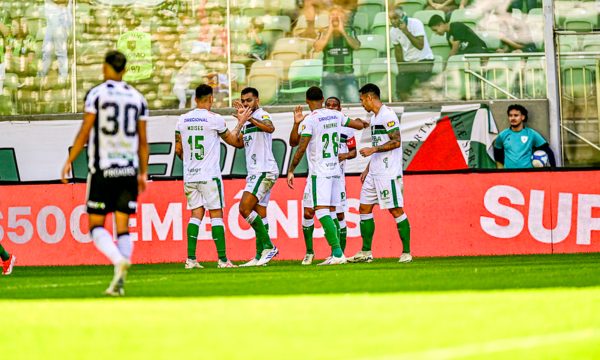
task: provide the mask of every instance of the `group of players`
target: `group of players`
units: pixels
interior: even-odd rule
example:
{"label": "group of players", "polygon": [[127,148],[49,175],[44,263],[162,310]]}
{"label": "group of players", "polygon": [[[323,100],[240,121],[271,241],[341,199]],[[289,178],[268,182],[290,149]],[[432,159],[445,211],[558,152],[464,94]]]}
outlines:
{"label": "group of players", "polygon": [[[334,265],[349,262],[372,262],[371,246],[375,227],[372,211],[375,204],[389,211],[395,219],[403,247],[399,262],[410,262],[410,226],[403,208],[402,185],[402,157],[399,120],[395,112],[380,102],[380,89],[375,84],[367,84],[359,90],[361,103],[365,110],[374,114],[369,122],[342,115],[340,100],[332,96],[325,101],[321,88],[311,86],[305,94],[310,113],[304,115],[301,106],[295,107],[293,128],[288,143],[298,148],[288,166],[287,185],[294,188],[294,171],[306,152],[309,174],[303,196],[303,233],[306,245],[306,254],[301,264],[310,265],[314,258],[312,242],[315,215],[323,227],[326,239],[331,248],[331,256],[318,265]],[[239,207],[240,213],[256,233],[256,254],[251,260],[238,266],[264,266],[279,253],[268,234],[267,207],[271,192],[279,175],[279,170],[272,151],[272,134],[275,128],[268,113],[260,107],[258,90],[249,87],[242,90],[240,100],[234,101],[236,126],[229,130],[223,117],[211,111],[214,90],[206,84],[196,87],[195,101],[196,108],[180,116],[175,129],[175,153],[182,159],[184,167],[184,190],[191,216],[187,228],[188,251],[185,269],[203,268],[196,258],[196,244],[200,224],[207,210],[210,215],[212,236],[217,248],[219,269],[237,267],[227,258],[223,217],[224,197],[220,166],[220,140],[232,146],[245,149],[247,172],[246,184]],[[91,89],[86,96],[83,122],[61,174],[65,183],[70,173],[72,163],[87,143],[90,174],[88,178],[87,203],[90,232],[96,247],[114,263],[114,276],[105,293],[114,296],[123,295],[125,277],[130,266],[133,247],[128,228],[129,216],[137,211],[137,194],[145,189],[147,180],[148,152],[146,129],[148,110],[144,97],[134,88],[122,81],[126,60],[122,53],[111,51],[106,55],[103,70],[105,82]],[[344,161],[357,155],[352,129],[362,129],[371,126],[372,146],[360,149],[360,155],[370,158],[370,163],[361,175],[362,186],[360,198],[360,230],[363,242],[362,250],[347,259],[344,254],[346,242]],[[106,214],[115,212],[117,243],[104,226]]]}

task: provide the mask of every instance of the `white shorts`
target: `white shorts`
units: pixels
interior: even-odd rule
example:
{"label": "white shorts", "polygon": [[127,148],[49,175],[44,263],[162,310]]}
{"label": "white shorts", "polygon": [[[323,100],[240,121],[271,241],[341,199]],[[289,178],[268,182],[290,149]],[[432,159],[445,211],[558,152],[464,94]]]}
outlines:
{"label": "white shorts", "polygon": [[348,211],[347,195],[346,191],[345,182],[345,176],[342,176],[341,179],[342,184],[341,188],[340,197],[340,205],[336,206],[336,213],[344,213]]}
{"label": "white shorts", "polygon": [[370,174],[368,174],[362,186],[360,197],[360,204],[379,204],[380,209],[403,208],[403,197],[402,193],[403,189],[402,180],[400,177],[396,178],[380,177],[374,177]]}
{"label": "white shorts", "polygon": [[192,210],[201,207],[203,207],[208,210],[213,210],[222,209],[225,207],[223,187],[221,178],[215,178],[211,180],[186,183],[184,183],[184,189],[187,200],[187,209]]}
{"label": "white shorts", "polygon": [[269,202],[271,191],[276,182],[278,178],[278,173],[272,173],[262,172],[264,173],[250,174],[246,177],[246,186],[244,191],[253,194],[258,200],[258,204],[262,206],[267,207]]}
{"label": "white shorts", "polygon": [[304,193],[303,200],[303,208],[314,208],[317,206],[341,206],[341,194],[344,188],[344,184],[340,176],[320,176],[312,175],[307,178],[307,182]]}

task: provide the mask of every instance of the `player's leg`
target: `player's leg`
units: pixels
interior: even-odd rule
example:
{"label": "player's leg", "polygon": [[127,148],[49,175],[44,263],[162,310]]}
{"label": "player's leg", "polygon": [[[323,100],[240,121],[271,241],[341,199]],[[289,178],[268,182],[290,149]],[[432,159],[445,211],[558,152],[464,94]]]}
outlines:
{"label": "player's leg", "polygon": [[347,238],[347,225],[345,219],[345,214],[343,205],[338,207],[336,207],[336,215],[339,225],[340,229],[339,233],[340,241],[340,245],[343,252],[345,251]]}
{"label": "player's leg", "polygon": [[410,224],[407,216],[403,209],[402,183],[400,179],[388,180],[391,194],[391,198],[392,206],[389,210],[396,222],[397,226],[397,230],[403,246],[403,250],[399,262],[403,263],[412,261],[412,257],[410,253]]}
{"label": "player's leg", "polygon": [[335,183],[338,179],[313,176],[309,179],[312,183],[313,195],[313,203],[316,204],[315,209],[315,214],[324,229],[326,239],[332,250],[332,256],[322,263],[322,265],[329,265],[345,263],[345,259],[339,243],[338,230],[331,215],[333,212],[335,218],[335,206],[339,204],[339,192],[336,192]]}
{"label": "player's leg", "polygon": [[240,214],[251,226],[254,230],[257,238],[261,241],[263,249],[272,249],[273,246],[263,222],[263,218],[254,210],[259,200],[254,194],[244,191],[239,207]]}
{"label": "player's leg", "polygon": [[0,258],[2,261],[2,274],[5,275],[10,275],[14,266],[15,260],[16,262],[16,258],[15,256],[10,254],[0,245]]}
{"label": "player's leg", "polygon": [[222,210],[225,206],[222,182],[220,178],[214,178],[213,180],[201,185],[200,188],[205,207],[210,212],[212,230],[211,232],[216,248],[218,256],[218,267],[221,268],[237,267],[227,259],[226,251],[225,230],[223,219],[223,212]]}
{"label": "player's leg", "polygon": [[[267,230],[264,225],[263,218],[255,209],[263,200],[262,205],[266,207],[271,190],[277,178],[278,174],[264,173],[250,175],[247,179],[247,184],[240,203],[240,213],[252,227],[255,231],[257,239],[261,241],[262,247],[260,258],[256,263],[257,266],[265,265],[277,255],[278,250],[272,243]],[[266,215],[266,208],[264,214]]]}
{"label": "player's leg", "polygon": [[360,229],[362,240],[362,249],[347,260],[350,262],[371,262],[373,259],[371,248],[375,229],[375,225],[372,212],[374,205],[378,203],[378,199],[374,181],[372,175],[367,175],[361,189],[359,212],[360,216]]}
{"label": "player's leg", "polygon": [[304,190],[302,203],[303,209],[303,213],[302,228],[306,251],[305,256],[302,262],[303,265],[310,265],[314,257],[313,241],[314,225],[314,218],[315,214],[314,209],[314,205],[311,179],[309,176]]}
{"label": "player's leg", "polygon": [[187,229],[187,257],[184,268],[186,269],[203,268],[198,262],[196,258],[197,238],[202,220],[204,216],[205,210],[203,206],[202,196],[199,188],[200,184],[196,182],[184,183],[184,190],[186,197],[187,205],[187,209],[191,211],[191,216],[188,222]]}

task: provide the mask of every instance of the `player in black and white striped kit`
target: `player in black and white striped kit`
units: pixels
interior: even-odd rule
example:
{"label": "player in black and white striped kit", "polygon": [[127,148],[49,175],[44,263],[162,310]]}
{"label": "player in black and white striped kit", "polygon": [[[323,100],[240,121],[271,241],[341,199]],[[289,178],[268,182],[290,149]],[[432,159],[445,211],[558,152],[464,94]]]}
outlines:
{"label": "player in black and white striped kit", "polygon": [[[114,265],[114,277],[105,293],[112,296],[124,296],[124,281],[131,262],[133,246],[129,233],[129,217],[137,211],[137,194],[146,188],[148,160],[148,147],[146,133],[146,123],[148,116],[147,100],[135,89],[121,80],[125,72],[126,57],[118,51],[111,51],[106,54],[103,70],[105,82],[91,89],[86,96],[83,123],[62,171],[62,181],[66,183],[66,179],[70,174],[72,164],[87,143],[88,147],[89,169],[87,195],[87,211],[89,215],[89,230],[96,246]],[[113,237],[104,226],[106,214],[113,212],[116,220],[117,243],[113,243]]]}

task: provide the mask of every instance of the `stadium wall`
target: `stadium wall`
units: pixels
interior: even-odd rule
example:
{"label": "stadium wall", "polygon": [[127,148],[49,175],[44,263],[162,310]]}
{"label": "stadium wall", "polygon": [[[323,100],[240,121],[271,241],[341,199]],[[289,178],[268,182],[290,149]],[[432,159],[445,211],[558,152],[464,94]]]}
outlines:
{"label": "stadium wall", "polygon": [[[457,174],[412,174],[405,177],[405,208],[411,222],[413,255],[419,257],[600,252],[600,171],[530,171],[526,172],[463,173]],[[84,208],[85,184],[40,184],[0,186],[0,240],[7,249],[18,256],[20,265],[61,265],[106,264],[106,260],[96,250],[87,233],[87,221]],[[181,181],[150,181],[148,189],[141,197],[137,216],[131,220],[131,229],[136,248],[133,261],[139,263],[182,262],[186,255],[185,229],[190,213],[186,210]],[[294,189],[289,189],[282,178],[276,185],[268,208],[271,235],[281,252],[278,260],[300,260],[305,254],[301,231],[301,200],[305,179],[298,178]],[[244,185],[243,179],[231,179],[224,182],[226,208],[224,212],[227,234],[228,257],[237,261],[250,259],[254,253],[253,231],[238,214],[239,201]],[[375,210],[376,230],[373,251],[375,257],[398,257],[402,249],[393,218],[380,210]],[[347,182],[350,209],[347,217],[349,236],[346,253],[350,255],[361,248],[357,210],[361,183],[358,177],[350,176]],[[216,253],[210,235],[210,225],[203,221],[199,237],[198,256],[201,261],[216,260]],[[319,226],[316,230],[315,248],[317,257],[324,258],[330,254]]]}

